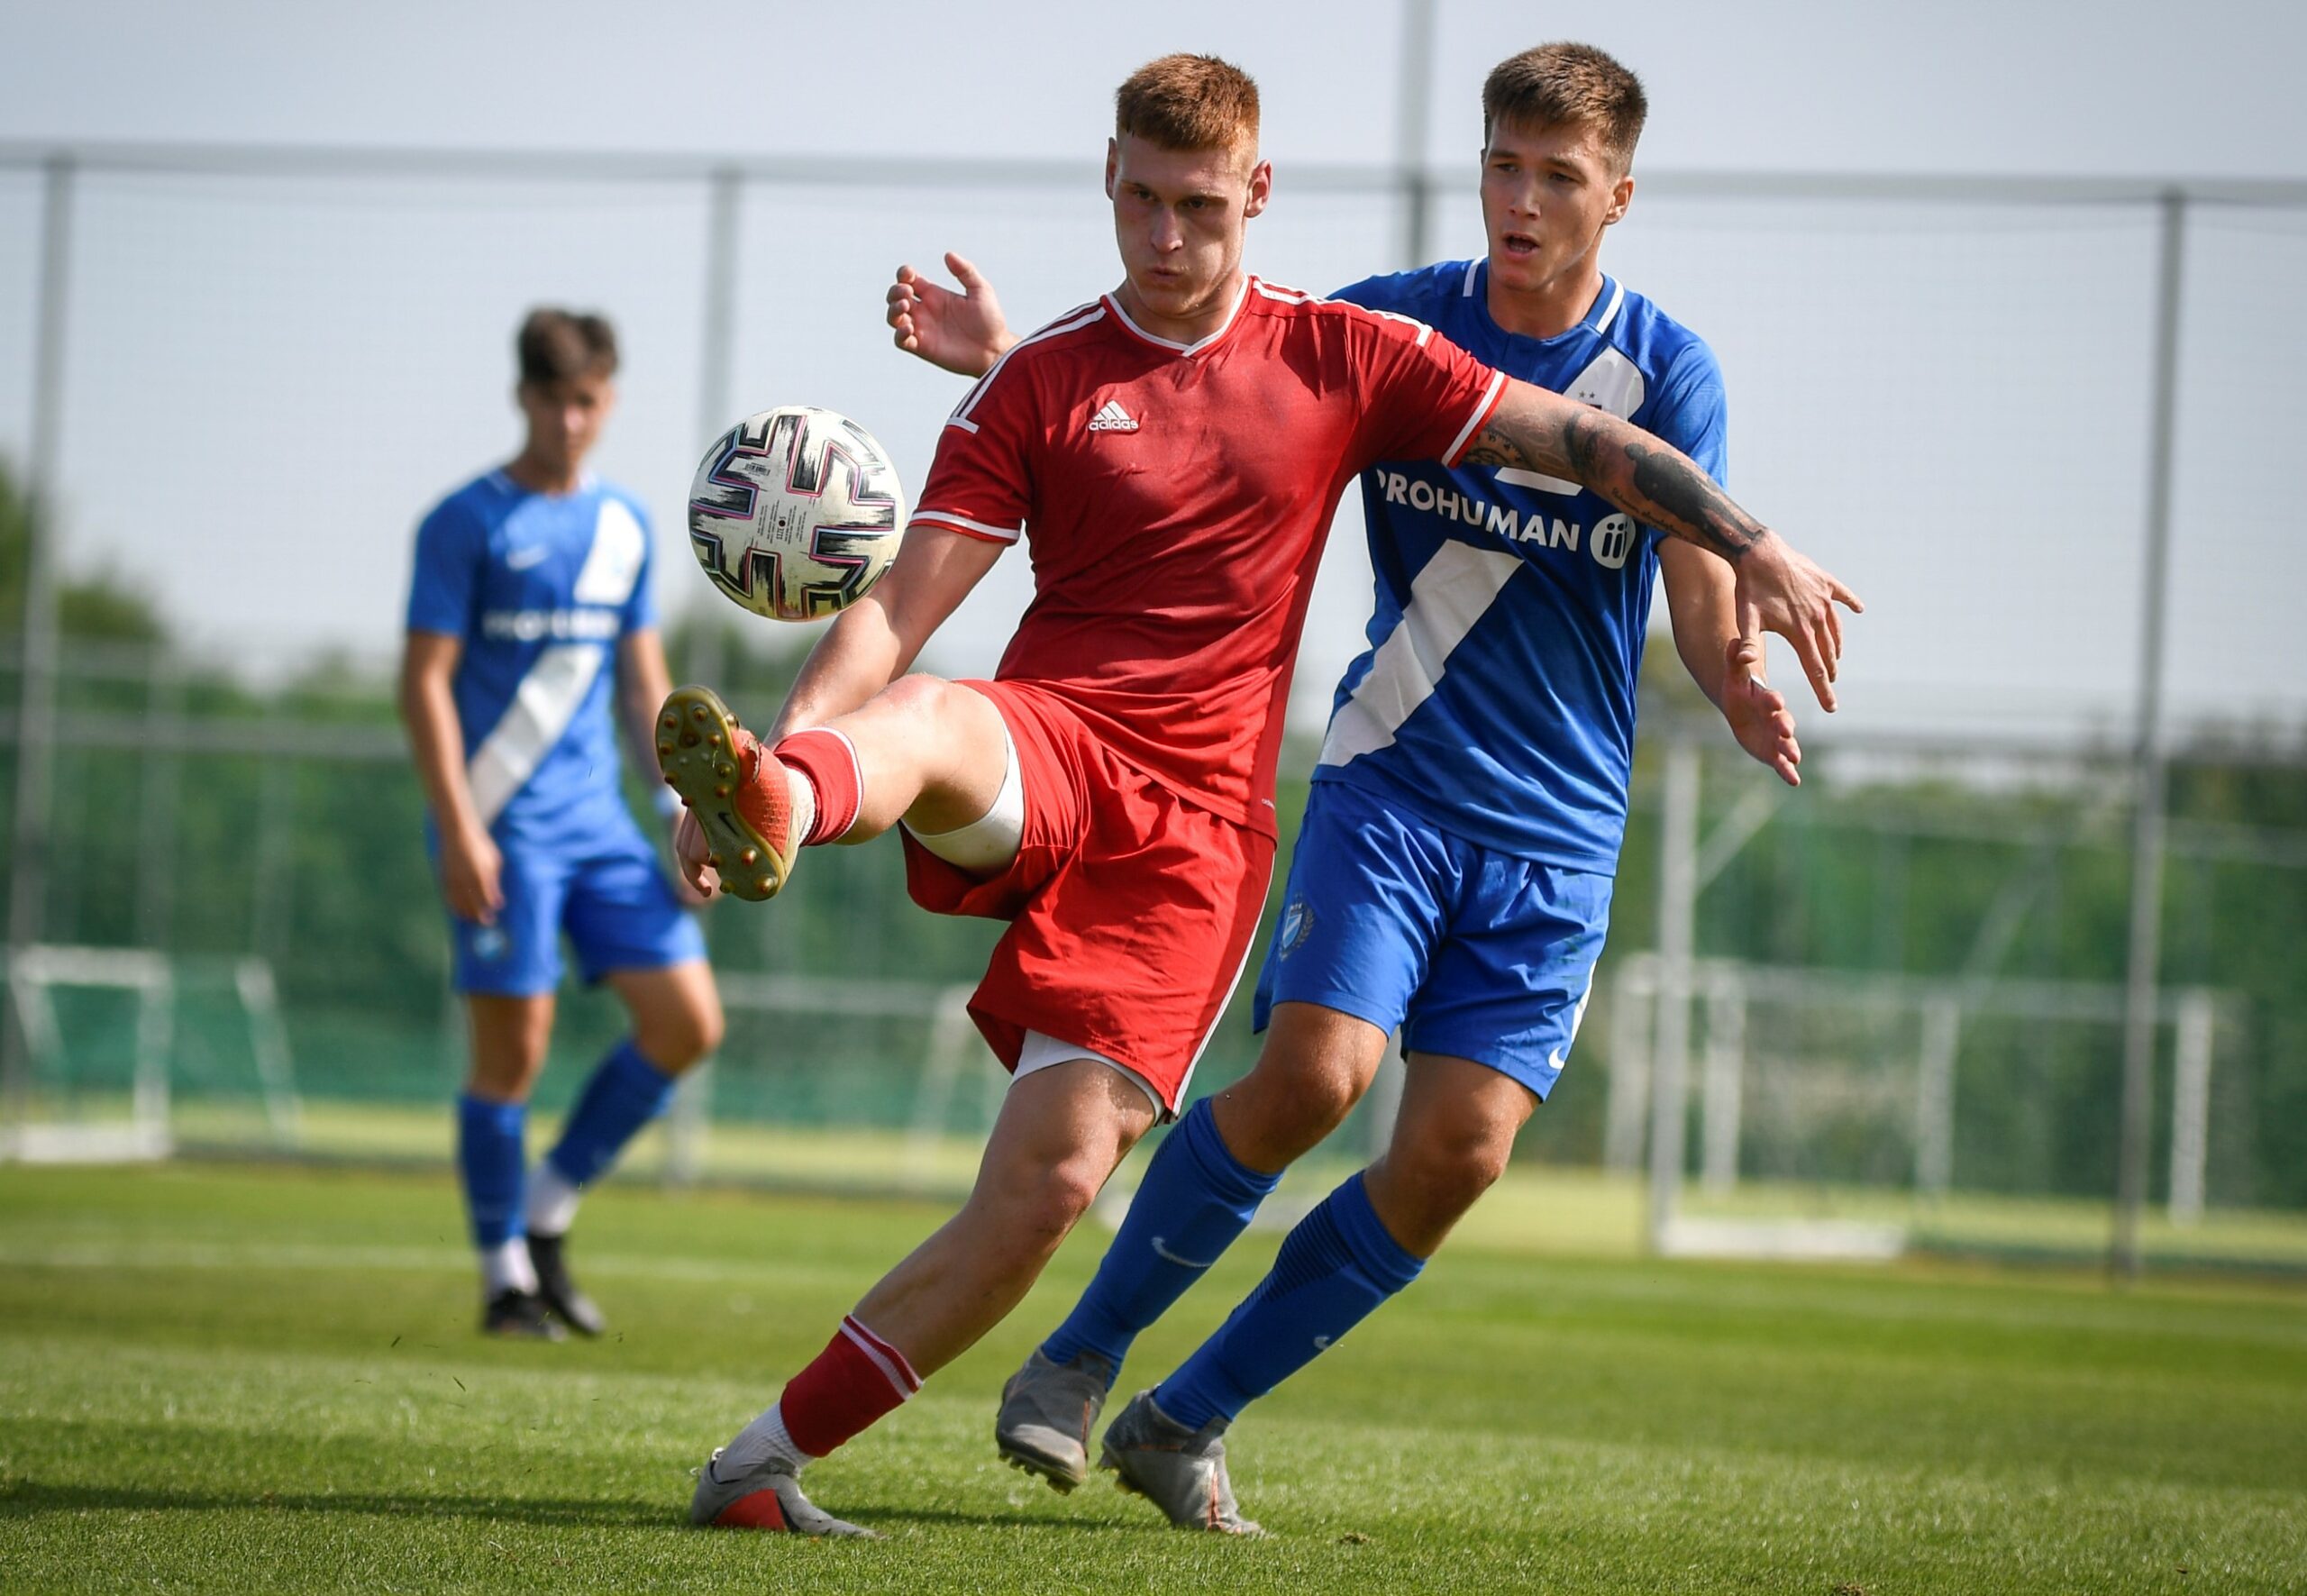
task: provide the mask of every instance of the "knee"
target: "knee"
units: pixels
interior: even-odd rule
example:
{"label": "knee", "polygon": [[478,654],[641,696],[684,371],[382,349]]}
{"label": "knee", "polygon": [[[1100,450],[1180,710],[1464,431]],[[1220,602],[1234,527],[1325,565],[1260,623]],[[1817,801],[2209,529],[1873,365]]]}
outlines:
{"label": "knee", "polygon": [[634,1044],[649,1061],[670,1074],[684,1072],[718,1048],[725,1033],[725,1021],[718,1008],[652,1017],[648,1023],[636,1025]]}
{"label": "knee", "polygon": [[546,1049],[541,1044],[533,1049],[497,1049],[475,1053],[464,1088],[468,1094],[488,1101],[510,1104],[526,1102],[543,1065]]}
{"label": "knee", "polygon": [[889,684],[878,697],[880,705],[891,712],[909,717],[934,718],[939,715],[953,693],[959,689],[944,679],[926,673],[914,673],[900,678]]}
{"label": "knee", "polygon": [[1429,1223],[1446,1226],[1464,1215],[1502,1175],[1511,1150],[1511,1140],[1471,1135],[1463,1137],[1434,1137],[1389,1148],[1385,1158],[1393,1167],[1393,1185],[1419,1209]]}
{"label": "knee", "polygon": [[1068,1160],[1007,1183],[998,1195],[998,1218],[1004,1233],[1013,1237],[1022,1254],[1038,1260],[1054,1252],[1096,1199],[1103,1181],[1088,1163]]}
{"label": "knee", "polygon": [[524,1103],[547,1059],[555,1008],[552,998],[474,994],[467,999],[470,1059],[466,1089],[472,1096],[501,1103]]}
{"label": "knee", "polygon": [[1361,1073],[1338,1058],[1269,1051],[1245,1079],[1222,1095],[1219,1126],[1235,1155],[1255,1167],[1276,1168],[1311,1149],[1342,1124],[1360,1099],[1368,1082]]}

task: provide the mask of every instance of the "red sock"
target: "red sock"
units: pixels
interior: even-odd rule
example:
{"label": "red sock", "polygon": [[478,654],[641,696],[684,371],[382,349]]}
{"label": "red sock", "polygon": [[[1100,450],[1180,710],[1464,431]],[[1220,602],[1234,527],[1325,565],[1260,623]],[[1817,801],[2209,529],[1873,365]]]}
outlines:
{"label": "red sock", "polygon": [[777,761],[801,774],[812,789],[816,803],[815,820],[808,834],[801,839],[805,846],[840,838],[854,825],[862,802],[862,772],[853,743],[842,733],[823,727],[797,732],[780,742],[771,752]]}
{"label": "red sock", "polygon": [[846,1318],[826,1348],[784,1387],[778,1407],[792,1442],[813,1458],[825,1455],[906,1401],[922,1383],[902,1354],[852,1318]]}

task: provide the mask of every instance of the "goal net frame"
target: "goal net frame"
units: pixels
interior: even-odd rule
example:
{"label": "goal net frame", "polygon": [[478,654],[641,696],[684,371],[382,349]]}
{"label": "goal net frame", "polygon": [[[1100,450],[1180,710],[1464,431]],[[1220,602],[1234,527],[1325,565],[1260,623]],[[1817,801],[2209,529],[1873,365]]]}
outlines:
{"label": "goal net frame", "polygon": [[[24,1051],[20,1075],[0,1093],[0,1160],[37,1163],[150,1162],[168,1158],[175,1150],[170,1071],[181,971],[187,962],[222,971],[247,1020],[249,1046],[269,1132],[277,1144],[294,1146],[299,1137],[301,1113],[290,1050],[270,964],[259,956],[179,961],[153,949],[32,944],[6,950],[6,980],[12,1014]],[[57,1061],[68,1075],[72,1053],[52,996],[58,989],[109,990],[133,994],[137,1005],[127,1113],[123,1117],[50,1121],[33,1117],[32,1083],[45,1061]]]}
{"label": "goal net frame", "polygon": [[[1681,983],[1664,957],[1645,952],[1619,960],[1614,976],[1604,1157],[1605,1167],[1628,1172],[1647,1167],[1652,1245],[1661,1255],[1860,1261],[1894,1259],[1907,1245],[1906,1226],[1827,1219],[1724,1218],[1680,1212],[1685,1183],[1711,1197],[1737,1187],[1749,1060],[1747,1005],[1759,1000],[1805,1012],[1837,1011],[1912,1016],[1918,1040],[1908,1099],[1913,1163],[1903,1190],[1922,1200],[1943,1198],[1952,1190],[1956,1133],[1956,1064],[1965,1026],[1982,1017],[2016,1017],[2120,1026],[2125,992],[2115,983],[1922,977],[1768,965],[1723,958],[1692,959]],[[2157,993],[2155,1024],[2172,1036],[2168,1213],[2176,1227],[2196,1224],[2203,1215],[2213,1041],[2219,1022],[2238,1007],[2232,993],[2191,985]],[[1699,1117],[1698,1169],[1691,1171],[1682,1127],[1693,1096]],[[1703,1043],[1691,1049],[1691,1011],[1703,1016]],[[1655,1097],[1661,1081],[1682,1100],[1671,1110]]]}

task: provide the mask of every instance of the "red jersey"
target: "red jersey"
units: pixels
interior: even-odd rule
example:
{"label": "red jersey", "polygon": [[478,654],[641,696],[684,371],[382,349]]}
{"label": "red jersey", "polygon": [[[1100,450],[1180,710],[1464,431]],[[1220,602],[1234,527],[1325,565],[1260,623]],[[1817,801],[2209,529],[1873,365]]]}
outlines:
{"label": "red jersey", "polygon": [[1290,672],[1324,538],[1342,492],[1364,467],[1382,458],[1456,461],[1496,407],[1504,378],[1418,323],[1250,279],[1225,327],[1189,347],[1136,328],[1111,295],[1061,318],[1008,350],[950,416],[912,523],[1007,543],[1027,537],[1036,590],[996,676],[1032,681],[1063,698],[1122,759],[1190,800],[1271,835],[1276,830],[1272,795]]}

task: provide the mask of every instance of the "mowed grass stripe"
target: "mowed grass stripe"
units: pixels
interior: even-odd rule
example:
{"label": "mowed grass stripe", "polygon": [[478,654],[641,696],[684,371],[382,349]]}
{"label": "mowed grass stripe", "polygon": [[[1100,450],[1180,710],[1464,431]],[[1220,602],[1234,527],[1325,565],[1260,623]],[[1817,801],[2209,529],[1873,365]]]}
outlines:
{"label": "mowed grass stripe", "polygon": [[[2054,1468],[1941,1475],[1897,1467],[1818,1464],[1686,1446],[1670,1458],[1651,1447],[1525,1436],[1470,1446],[1464,1430],[1359,1424],[1335,1415],[1273,1429],[1251,1452],[1242,1477],[1276,1528],[1321,1557],[1358,1548],[1336,1572],[1371,1574],[1444,1542],[1483,1566],[1518,1566],[1543,1552],[1557,1575],[1675,1577],[1673,1547],[1707,1535],[1716,1573],[1779,1589],[1774,1573],[1891,1566],[1938,1575],[2081,1574],[2104,1566],[2054,1549],[2073,1541],[2146,1542],[2211,1573],[2202,1546],[2297,1544],[2296,1500],[2283,1491],[2220,1492],[2142,1483],[2081,1493]],[[9,1514],[106,1514],[105,1535],[149,1514],[380,1520],[372,1533],[401,1534],[407,1525],[496,1525],[510,1533],[663,1533],[677,1528],[687,1473],[662,1460],[683,1408],[726,1400],[717,1382],[584,1380],[564,1390],[548,1371],[502,1372],[466,1390],[430,1368],[394,1371],[372,1362],[315,1357],[223,1371],[188,1353],[128,1356],[112,1374],[61,1367],[71,1348],[13,1346],[2,1446],[14,1455],[23,1428],[60,1427],[59,1449],[75,1464],[105,1465],[94,1484],[11,1482],[4,1504]],[[821,1494],[880,1523],[900,1545],[935,1540],[962,1518],[993,1530],[1031,1525],[1078,1537],[1099,1528],[1144,1536],[1144,1509],[1102,1491],[1062,1500],[991,1464],[979,1403],[927,1397],[888,1429],[815,1473]],[[231,1489],[195,1483],[205,1458],[246,1459]],[[212,1385],[199,1407],[166,1395],[206,1382]],[[2248,1562],[2229,1558],[2233,1575],[2253,1578]],[[587,1411],[616,1394],[621,1411]]]}

